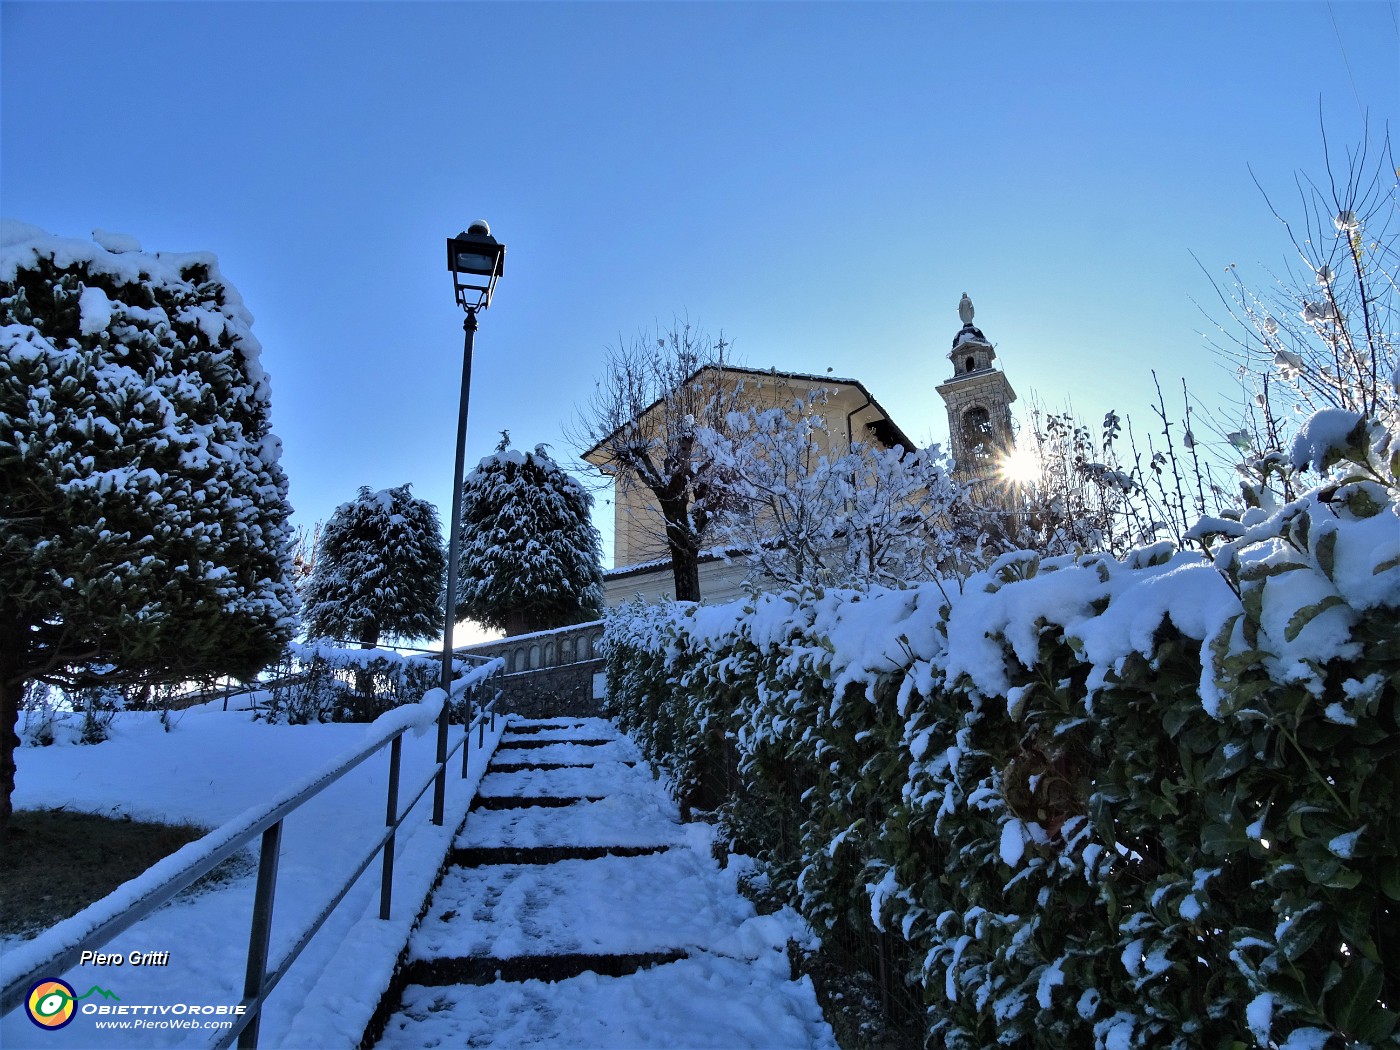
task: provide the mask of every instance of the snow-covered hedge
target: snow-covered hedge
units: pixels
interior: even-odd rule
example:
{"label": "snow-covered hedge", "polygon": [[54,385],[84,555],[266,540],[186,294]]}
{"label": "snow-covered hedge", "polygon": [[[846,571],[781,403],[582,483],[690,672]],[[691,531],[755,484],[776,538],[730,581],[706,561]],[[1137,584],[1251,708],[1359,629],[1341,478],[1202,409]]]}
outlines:
{"label": "snow-covered hedge", "polygon": [[304,645],[291,643],[283,663],[283,684],[271,691],[265,714],[268,721],[301,724],[312,722],[358,721],[371,722],[393,708],[418,702],[440,682],[440,660],[424,654],[402,655],[386,649],[340,648],[325,642],[314,642]]}
{"label": "snow-covered hedge", "polygon": [[1400,526],[1395,499],[1400,462],[1381,434],[1361,428],[1340,436],[1315,465],[1333,467],[1353,445],[1354,474],[1291,505],[1200,526],[1214,560],[1159,544],[1127,558],[1006,556],[949,602],[936,587],[866,592],[809,589],[752,597],[727,606],[633,606],[607,621],[609,703],[653,760],[665,767],[684,802],[727,775],[740,782],[722,807],[735,844],[767,859],[777,884],[823,929],[863,916],[908,942],[912,981],[927,1004],[931,1046],[1142,1047],[1395,1045],[1400,997]]}

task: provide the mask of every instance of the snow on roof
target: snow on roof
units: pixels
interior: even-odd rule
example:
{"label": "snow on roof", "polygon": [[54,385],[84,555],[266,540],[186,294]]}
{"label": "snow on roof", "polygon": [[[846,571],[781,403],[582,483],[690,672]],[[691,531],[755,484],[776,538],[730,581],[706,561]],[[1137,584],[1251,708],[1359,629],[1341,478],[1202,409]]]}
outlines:
{"label": "snow on roof", "polygon": [[600,619],[550,629],[490,639],[460,647],[456,652],[461,653],[474,649],[520,643],[585,629],[600,627],[604,621]]}
{"label": "snow on roof", "polygon": [[[894,443],[911,449],[918,447],[894,422],[882,405],[878,402],[861,381],[856,379],[781,370],[774,368],[765,369],[743,366],[706,364],[697,369],[686,378],[683,385],[693,382],[704,372],[709,371],[774,378],[852,387],[859,391],[867,400],[868,404],[880,413],[884,421],[893,432]],[[607,444],[622,428],[618,428],[602,438],[597,443],[581,454],[580,458],[591,462],[590,458]],[[638,418],[651,412],[661,404],[663,399],[658,398],[639,414]]]}

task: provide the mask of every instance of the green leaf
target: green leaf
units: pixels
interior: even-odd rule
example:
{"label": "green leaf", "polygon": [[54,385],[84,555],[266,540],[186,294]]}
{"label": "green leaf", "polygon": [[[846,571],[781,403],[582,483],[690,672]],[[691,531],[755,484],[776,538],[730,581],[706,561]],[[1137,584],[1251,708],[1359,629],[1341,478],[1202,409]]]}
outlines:
{"label": "green leaf", "polygon": [[1371,892],[1348,895],[1338,907],[1338,925],[1342,937],[1352,949],[1354,953],[1358,953],[1376,963],[1383,962],[1370,932],[1370,927],[1376,898]]}
{"label": "green leaf", "polygon": [[1193,697],[1191,702],[1178,702],[1171,705],[1162,715],[1163,729],[1169,737],[1176,738],[1192,716],[1200,711],[1200,703]]}
{"label": "green leaf", "polygon": [[1400,1013],[1376,1005],[1357,1025],[1352,1033],[1358,1041],[1376,1045],[1392,1036],[1400,1019]]}
{"label": "green leaf", "polygon": [[1300,865],[1306,878],[1316,885],[1330,885],[1342,870],[1342,861],[1325,850],[1323,846],[1311,840],[1304,839],[1300,844],[1298,855]]}
{"label": "green leaf", "polygon": [[1286,562],[1282,563],[1256,563],[1248,565],[1239,572],[1239,579],[1243,582],[1250,582],[1281,575],[1290,572],[1307,568],[1305,564],[1298,562]]}
{"label": "green leaf", "polygon": [[1367,1025],[1370,1014],[1378,1008],[1378,1002],[1383,983],[1383,973],[1380,967],[1364,959],[1358,959],[1345,968],[1339,983],[1327,996],[1326,1003],[1328,1012],[1337,1026],[1354,1036],[1360,1028]]}
{"label": "green leaf", "polygon": [[1231,741],[1217,751],[1207,763],[1204,772],[1205,778],[1212,782],[1226,779],[1240,773],[1251,761],[1253,756],[1249,748],[1240,741]]}
{"label": "green leaf", "polygon": [[1249,848],[1250,841],[1242,829],[1232,823],[1212,822],[1203,828],[1201,836],[1201,847],[1206,854],[1217,856],[1224,856]]}
{"label": "green leaf", "polygon": [[1292,535],[1293,541],[1300,550],[1307,550],[1309,538],[1311,526],[1311,516],[1305,511],[1301,511],[1289,525],[1289,531]]}
{"label": "green leaf", "polygon": [[1317,540],[1314,553],[1320,568],[1330,581],[1334,578],[1335,552],[1338,534],[1334,528],[1323,533]]}
{"label": "green leaf", "polygon": [[1400,901],[1400,857],[1392,856],[1383,859],[1378,863],[1379,886],[1382,892],[1391,900]]}
{"label": "green leaf", "polygon": [[1292,919],[1278,939],[1279,949],[1290,962],[1296,961],[1314,944],[1328,925],[1321,905],[1313,904]]}
{"label": "green leaf", "polygon": [[1334,594],[1326,597],[1320,601],[1304,607],[1296,611],[1290,619],[1285,629],[1284,635],[1287,642],[1293,642],[1305,627],[1314,619],[1329,609],[1339,606],[1346,606],[1346,600],[1340,596]]}

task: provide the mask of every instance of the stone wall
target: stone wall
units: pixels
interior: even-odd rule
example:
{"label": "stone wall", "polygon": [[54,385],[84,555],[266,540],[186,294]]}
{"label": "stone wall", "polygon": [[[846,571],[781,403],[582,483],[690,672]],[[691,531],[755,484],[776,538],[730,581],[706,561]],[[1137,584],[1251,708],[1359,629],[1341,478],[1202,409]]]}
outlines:
{"label": "stone wall", "polygon": [[506,663],[501,681],[502,697],[496,710],[531,717],[593,717],[601,714],[601,691],[594,688],[595,676],[603,672],[604,662],[597,648],[603,632],[602,621],[511,637],[462,648],[458,651],[474,656],[501,657]]}
{"label": "stone wall", "polygon": [[600,658],[569,665],[508,675],[501,679],[502,699],[497,707],[498,711],[515,713],[530,718],[565,717],[601,717],[602,698],[594,696],[594,676],[604,671],[604,661]]}

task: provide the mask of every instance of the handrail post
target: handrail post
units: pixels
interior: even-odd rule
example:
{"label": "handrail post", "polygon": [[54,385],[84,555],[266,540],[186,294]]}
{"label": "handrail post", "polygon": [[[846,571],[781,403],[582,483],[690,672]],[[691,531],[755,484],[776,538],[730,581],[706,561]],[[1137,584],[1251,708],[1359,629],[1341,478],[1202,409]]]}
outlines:
{"label": "handrail post", "polygon": [[464,706],[463,716],[464,738],[462,750],[462,756],[461,775],[462,779],[466,779],[469,769],[469,762],[471,746],[470,739],[471,721],[471,705],[468,701]]}
{"label": "handrail post", "polygon": [[254,1050],[257,1045],[262,1004],[261,999],[266,972],[283,821],[278,820],[262,833],[259,868],[250,933],[244,992],[244,1000],[253,1000],[252,1016],[239,1035],[239,1050]]}
{"label": "handrail post", "polygon": [[[386,809],[386,825],[393,830],[397,820],[398,798],[402,745],[402,735],[395,736],[391,744],[389,774]],[[396,834],[392,830],[384,846],[381,886],[380,919],[386,920],[390,919]]]}

